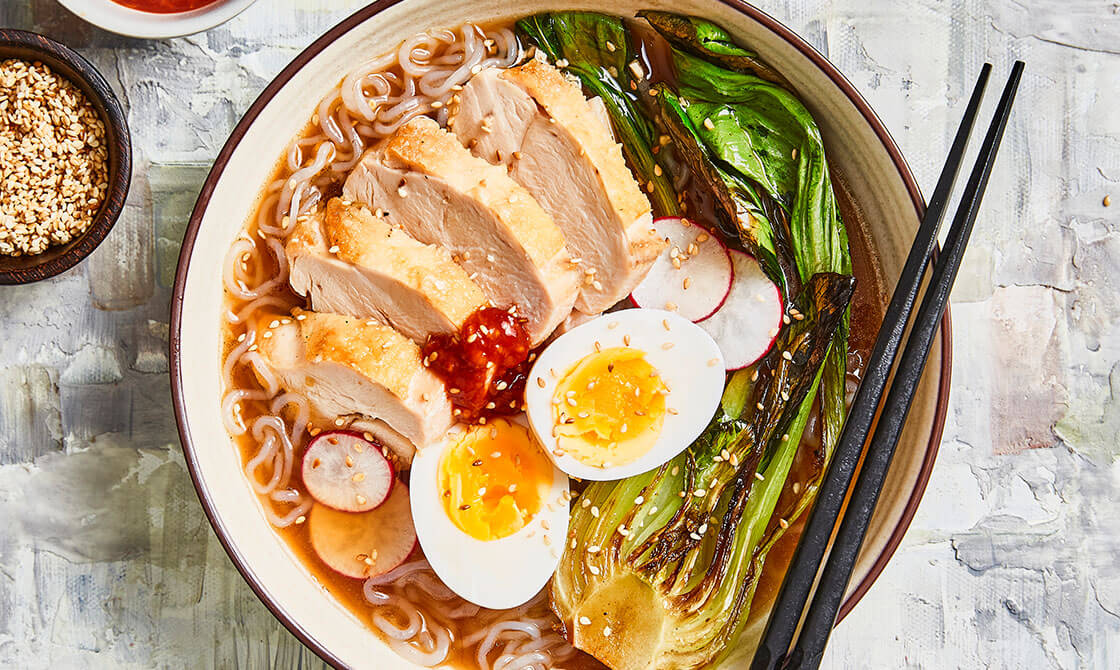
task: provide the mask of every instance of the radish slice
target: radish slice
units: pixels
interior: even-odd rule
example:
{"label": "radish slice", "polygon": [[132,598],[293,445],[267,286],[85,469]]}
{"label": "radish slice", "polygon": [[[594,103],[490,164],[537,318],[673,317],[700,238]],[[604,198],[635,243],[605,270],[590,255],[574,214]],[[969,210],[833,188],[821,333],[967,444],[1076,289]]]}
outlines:
{"label": "radish slice", "polygon": [[668,246],[654,262],[645,278],[632,292],[631,298],[637,306],[673,311],[694,322],[707,318],[718,310],[728,296],[733,278],[732,265],[726,248],[719,239],[700,226],[677,217],[663,217],[652,222],[657,234],[668,242]]}
{"label": "radish slice", "polygon": [[416,543],[416,534],[411,514],[408,488],[402,484],[398,484],[384,503],[376,509],[360,513],[343,512],[318,503],[313,506],[308,519],[308,529],[312,546],[319,557],[327,566],[346,576],[354,578],[367,578],[387,573],[402,564],[412,552]]}
{"label": "radish slice", "polygon": [[333,431],[320,434],[310,444],[304,455],[302,463],[302,477],[307,490],[317,502],[345,512],[363,512],[376,508],[387,499],[393,486],[394,474],[392,467],[379,448],[355,433],[347,431]]}
{"label": "radish slice", "polygon": [[721,348],[727,370],[741,369],[757,361],[770,349],[780,329],[782,320],[782,303],[780,291],[766,276],[754,258],[748,254],[730,249],[729,254],[733,267],[734,279],[727,297],[722,306],[708,318],[697,324],[711,335]]}

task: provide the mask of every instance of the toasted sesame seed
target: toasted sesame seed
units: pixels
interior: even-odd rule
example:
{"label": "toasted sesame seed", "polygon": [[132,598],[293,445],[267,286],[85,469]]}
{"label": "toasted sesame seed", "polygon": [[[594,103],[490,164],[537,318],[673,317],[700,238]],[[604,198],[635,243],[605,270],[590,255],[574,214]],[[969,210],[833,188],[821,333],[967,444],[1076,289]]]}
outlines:
{"label": "toasted sesame seed", "polygon": [[780,525],[782,529],[788,529],[790,524],[787,520],[783,518],[779,518],[779,525]]}
{"label": "toasted sesame seed", "polygon": [[703,122],[704,127],[709,130],[713,130],[714,129],[714,125],[710,118],[705,118]]}

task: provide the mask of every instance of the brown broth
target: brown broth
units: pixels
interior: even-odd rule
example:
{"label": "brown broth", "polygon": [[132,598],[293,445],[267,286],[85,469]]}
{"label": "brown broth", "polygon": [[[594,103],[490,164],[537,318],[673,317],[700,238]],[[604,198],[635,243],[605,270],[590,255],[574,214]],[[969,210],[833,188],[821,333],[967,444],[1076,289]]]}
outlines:
{"label": "brown broth", "polygon": [[[850,377],[859,378],[882,319],[886,301],[882,272],[874,257],[865,220],[840,174],[833,172],[833,183],[842,217],[848,232],[857,287],[853,301],[848,372]],[[345,577],[325,566],[316,556],[305,524],[295,524],[277,531],[315,580],[333,597],[379,634],[369,621],[374,608],[363,595],[363,580]],[[771,551],[762,573],[752,613],[768,612],[803,525],[801,518],[784,536]],[[452,667],[475,667],[473,652],[454,642],[472,633],[475,629],[440,617],[439,611],[463,603],[457,599],[449,602],[421,601],[415,603],[424,614],[447,626],[452,634],[452,649],[444,665]],[[804,481],[812,471],[814,456],[820,440],[818,432],[807,430],[790,474],[789,482]],[[665,77],[668,54],[648,32],[639,33],[643,60],[657,76]],[[710,199],[698,189],[688,187],[686,200],[698,221],[716,221]],[[567,670],[597,670],[605,667],[590,656],[581,654],[562,663]],[[235,387],[260,388],[259,382],[249,370],[240,367],[234,374]],[[245,465],[252,458],[258,446],[250,435],[235,439]],[[245,401],[242,407],[246,422],[269,411],[266,403]],[[304,299],[285,289],[280,293],[288,308],[308,308]],[[222,359],[234,348],[237,330],[224,323],[225,341]],[[226,308],[236,311],[248,303],[226,295]],[[279,159],[272,179],[287,177],[285,160]],[[778,505],[778,510],[786,509],[793,496],[788,485]],[[303,490],[298,464],[293,470],[292,487]],[[253,237],[257,235],[255,214],[245,231]],[[422,551],[417,546],[411,559],[422,557]],[[313,125],[309,123],[303,135],[310,134]],[[332,425],[317,425],[322,430],[332,429]],[[262,505],[271,504],[262,497]]]}

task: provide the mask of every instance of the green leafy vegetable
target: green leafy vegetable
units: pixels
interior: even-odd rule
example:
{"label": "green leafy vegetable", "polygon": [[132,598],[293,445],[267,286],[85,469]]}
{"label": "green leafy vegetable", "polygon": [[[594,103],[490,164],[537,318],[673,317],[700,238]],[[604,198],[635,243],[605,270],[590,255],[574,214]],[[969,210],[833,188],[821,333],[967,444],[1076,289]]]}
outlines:
{"label": "green leafy vegetable", "polygon": [[[724,407],[758,409],[741,415],[720,412],[690,450],[655,471],[620,481],[595,483],[585,491],[572,516],[571,533],[575,543],[567,549],[553,581],[553,603],[577,645],[617,670],[648,668],[701,668],[715,662],[743,628],[766,551],[765,533],[798,445],[788,432],[816,383],[817,373],[850,300],[854,284],[852,277],[822,273],[810,278],[798,303],[805,318],[784,329],[776,346],[759,366],[755,384],[732,383],[725,392]],[[609,637],[601,634],[605,625],[614,631]]]}
{"label": "green leafy vegetable", "polygon": [[[626,70],[635,52],[621,19],[575,12],[533,16],[519,24],[523,34],[554,60],[564,60],[589,91],[603,98],[632,166],[643,181],[654,185],[652,196],[667,214],[677,201],[666,179],[655,179],[654,147],[660,132],[669,135],[675,160],[687,166],[695,182],[713,197],[723,230],[738,237],[784,294],[788,319],[774,348],[754,370],[737,372],[727,383],[721,411],[691,448],[661,469],[617,482],[589,486],[572,517],[573,545],[567,549],[553,583],[553,606],[569,627],[574,643],[618,670],[705,667],[718,661],[746,626],[767,554],[816,494],[844,418],[848,310],[853,284],[847,236],[838,211],[820,130],[784,78],[718,26],[700,19],[658,12],[640,13],[670,45],[674,72],[637,101],[631,92],[648,90]],[[822,446],[793,496],[782,495],[816,399],[821,405]]]}
{"label": "green leafy vegetable", "polygon": [[648,10],[638,12],[638,16],[645,19],[664,37],[673,45],[683,49],[697,49],[709,60],[730,70],[753,74],[762,79],[786,86],[786,80],[782,75],[760,59],[758,55],[734,43],[729,34],[718,25],[692,17]]}
{"label": "green leafy vegetable", "polygon": [[565,63],[564,70],[577,76],[588,91],[603,101],[627,158],[644,185],[653,184],[647,191],[658,216],[678,215],[680,210],[675,191],[662,169],[658,168],[652,149],[659,142],[656,127],[641,113],[632,92],[637,90],[637,82],[629,66],[635,59],[633,46],[621,18],[589,12],[559,12],[534,15],[521,20],[517,24],[519,31],[556,63]]}

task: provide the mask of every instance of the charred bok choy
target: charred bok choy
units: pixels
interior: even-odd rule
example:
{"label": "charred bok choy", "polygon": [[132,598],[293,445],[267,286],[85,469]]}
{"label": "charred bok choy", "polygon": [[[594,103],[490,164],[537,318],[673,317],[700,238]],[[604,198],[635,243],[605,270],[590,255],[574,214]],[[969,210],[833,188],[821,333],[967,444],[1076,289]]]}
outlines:
{"label": "charred bok choy", "polygon": [[[680,200],[659,168],[683,164],[716,204],[721,226],[751,252],[785,296],[786,319],[773,348],[756,366],[731,375],[721,409],[702,436],[685,452],[660,469],[620,481],[591,484],[572,511],[570,542],[553,582],[553,605],[576,645],[618,670],[705,668],[721,660],[746,626],[767,553],[813,500],[843,422],[848,310],[854,287],[847,237],[838,212],[819,129],[780,75],[715,24],[690,17],[651,12],[640,14],[670,46],[673,74],[651,88],[626,24],[616,17],[583,12],[536,15],[518,23],[523,37],[583,82],[589,92],[603,97],[620,142],[660,213],[675,214]],[[782,495],[814,403],[819,400],[822,445],[791,495]],[[657,151],[670,139],[672,160]]]}

